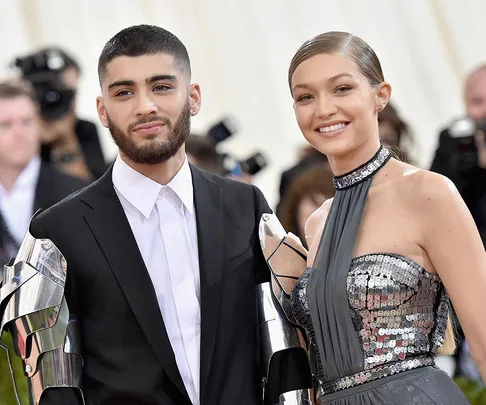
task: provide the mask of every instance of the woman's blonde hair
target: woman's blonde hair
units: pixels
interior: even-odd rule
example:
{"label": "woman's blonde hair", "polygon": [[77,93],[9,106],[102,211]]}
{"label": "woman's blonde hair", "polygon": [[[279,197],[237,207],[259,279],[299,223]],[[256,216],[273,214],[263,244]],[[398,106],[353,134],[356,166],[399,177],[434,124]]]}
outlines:
{"label": "woman's blonde hair", "polygon": [[453,355],[456,349],[455,328],[454,324],[452,320],[451,312],[449,311],[447,322],[447,326],[445,332],[444,341],[443,345],[438,348],[437,353],[444,355]]}

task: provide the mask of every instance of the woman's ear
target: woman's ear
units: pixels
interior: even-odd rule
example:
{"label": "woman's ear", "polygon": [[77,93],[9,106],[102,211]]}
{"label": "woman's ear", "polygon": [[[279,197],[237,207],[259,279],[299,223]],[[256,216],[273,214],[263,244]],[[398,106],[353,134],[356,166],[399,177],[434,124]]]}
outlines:
{"label": "woman's ear", "polygon": [[391,96],[391,89],[392,91],[391,85],[387,82],[382,82],[376,87],[375,92],[375,108],[377,112],[381,111],[385,108],[389,101]]}

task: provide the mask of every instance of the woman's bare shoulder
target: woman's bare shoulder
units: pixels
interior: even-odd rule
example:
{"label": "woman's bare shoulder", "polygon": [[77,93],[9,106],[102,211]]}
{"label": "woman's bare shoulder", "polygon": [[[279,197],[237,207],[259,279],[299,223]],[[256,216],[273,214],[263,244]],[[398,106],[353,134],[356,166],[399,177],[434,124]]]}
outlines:
{"label": "woman's bare shoulder", "polygon": [[409,202],[410,205],[425,213],[429,210],[433,210],[437,205],[450,204],[456,204],[461,201],[461,197],[452,181],[443,175],[409,165],[405,165],[403,173],[402,181],[399,185],[403,199]]}

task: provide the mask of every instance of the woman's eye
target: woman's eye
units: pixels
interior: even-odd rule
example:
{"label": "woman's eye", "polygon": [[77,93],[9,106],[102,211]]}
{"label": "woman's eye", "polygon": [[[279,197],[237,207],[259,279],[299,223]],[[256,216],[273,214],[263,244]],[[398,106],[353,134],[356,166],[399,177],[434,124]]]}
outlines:
{"label": "woman's eye", "polygon": [[335,91],[335,93],[343,93],[348,91],[351,90],[351,87],[347,86],[340,86],[342,87],[338,87]]}
{"label": "woman's eye", "polygon": [[308,101],[313,98],[309,95],[302,95],[297,98],[297,101],[300,102]]}

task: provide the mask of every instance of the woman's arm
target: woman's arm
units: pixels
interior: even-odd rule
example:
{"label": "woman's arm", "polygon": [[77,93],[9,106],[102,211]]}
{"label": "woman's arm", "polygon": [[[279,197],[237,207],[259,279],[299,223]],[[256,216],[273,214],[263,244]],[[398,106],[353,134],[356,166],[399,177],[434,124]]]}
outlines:
{"label": "woman's arm", "polygon": [[471,350],[472,355],[479,369],[483,379],[486,379],[486,253],[476,226],[468,209],[453,183],[445,177],[426,171],[423,177],[418,200],[420,204],[418,208],[422,219],[424,240],[424,247],[436,270],[448,291]]}

